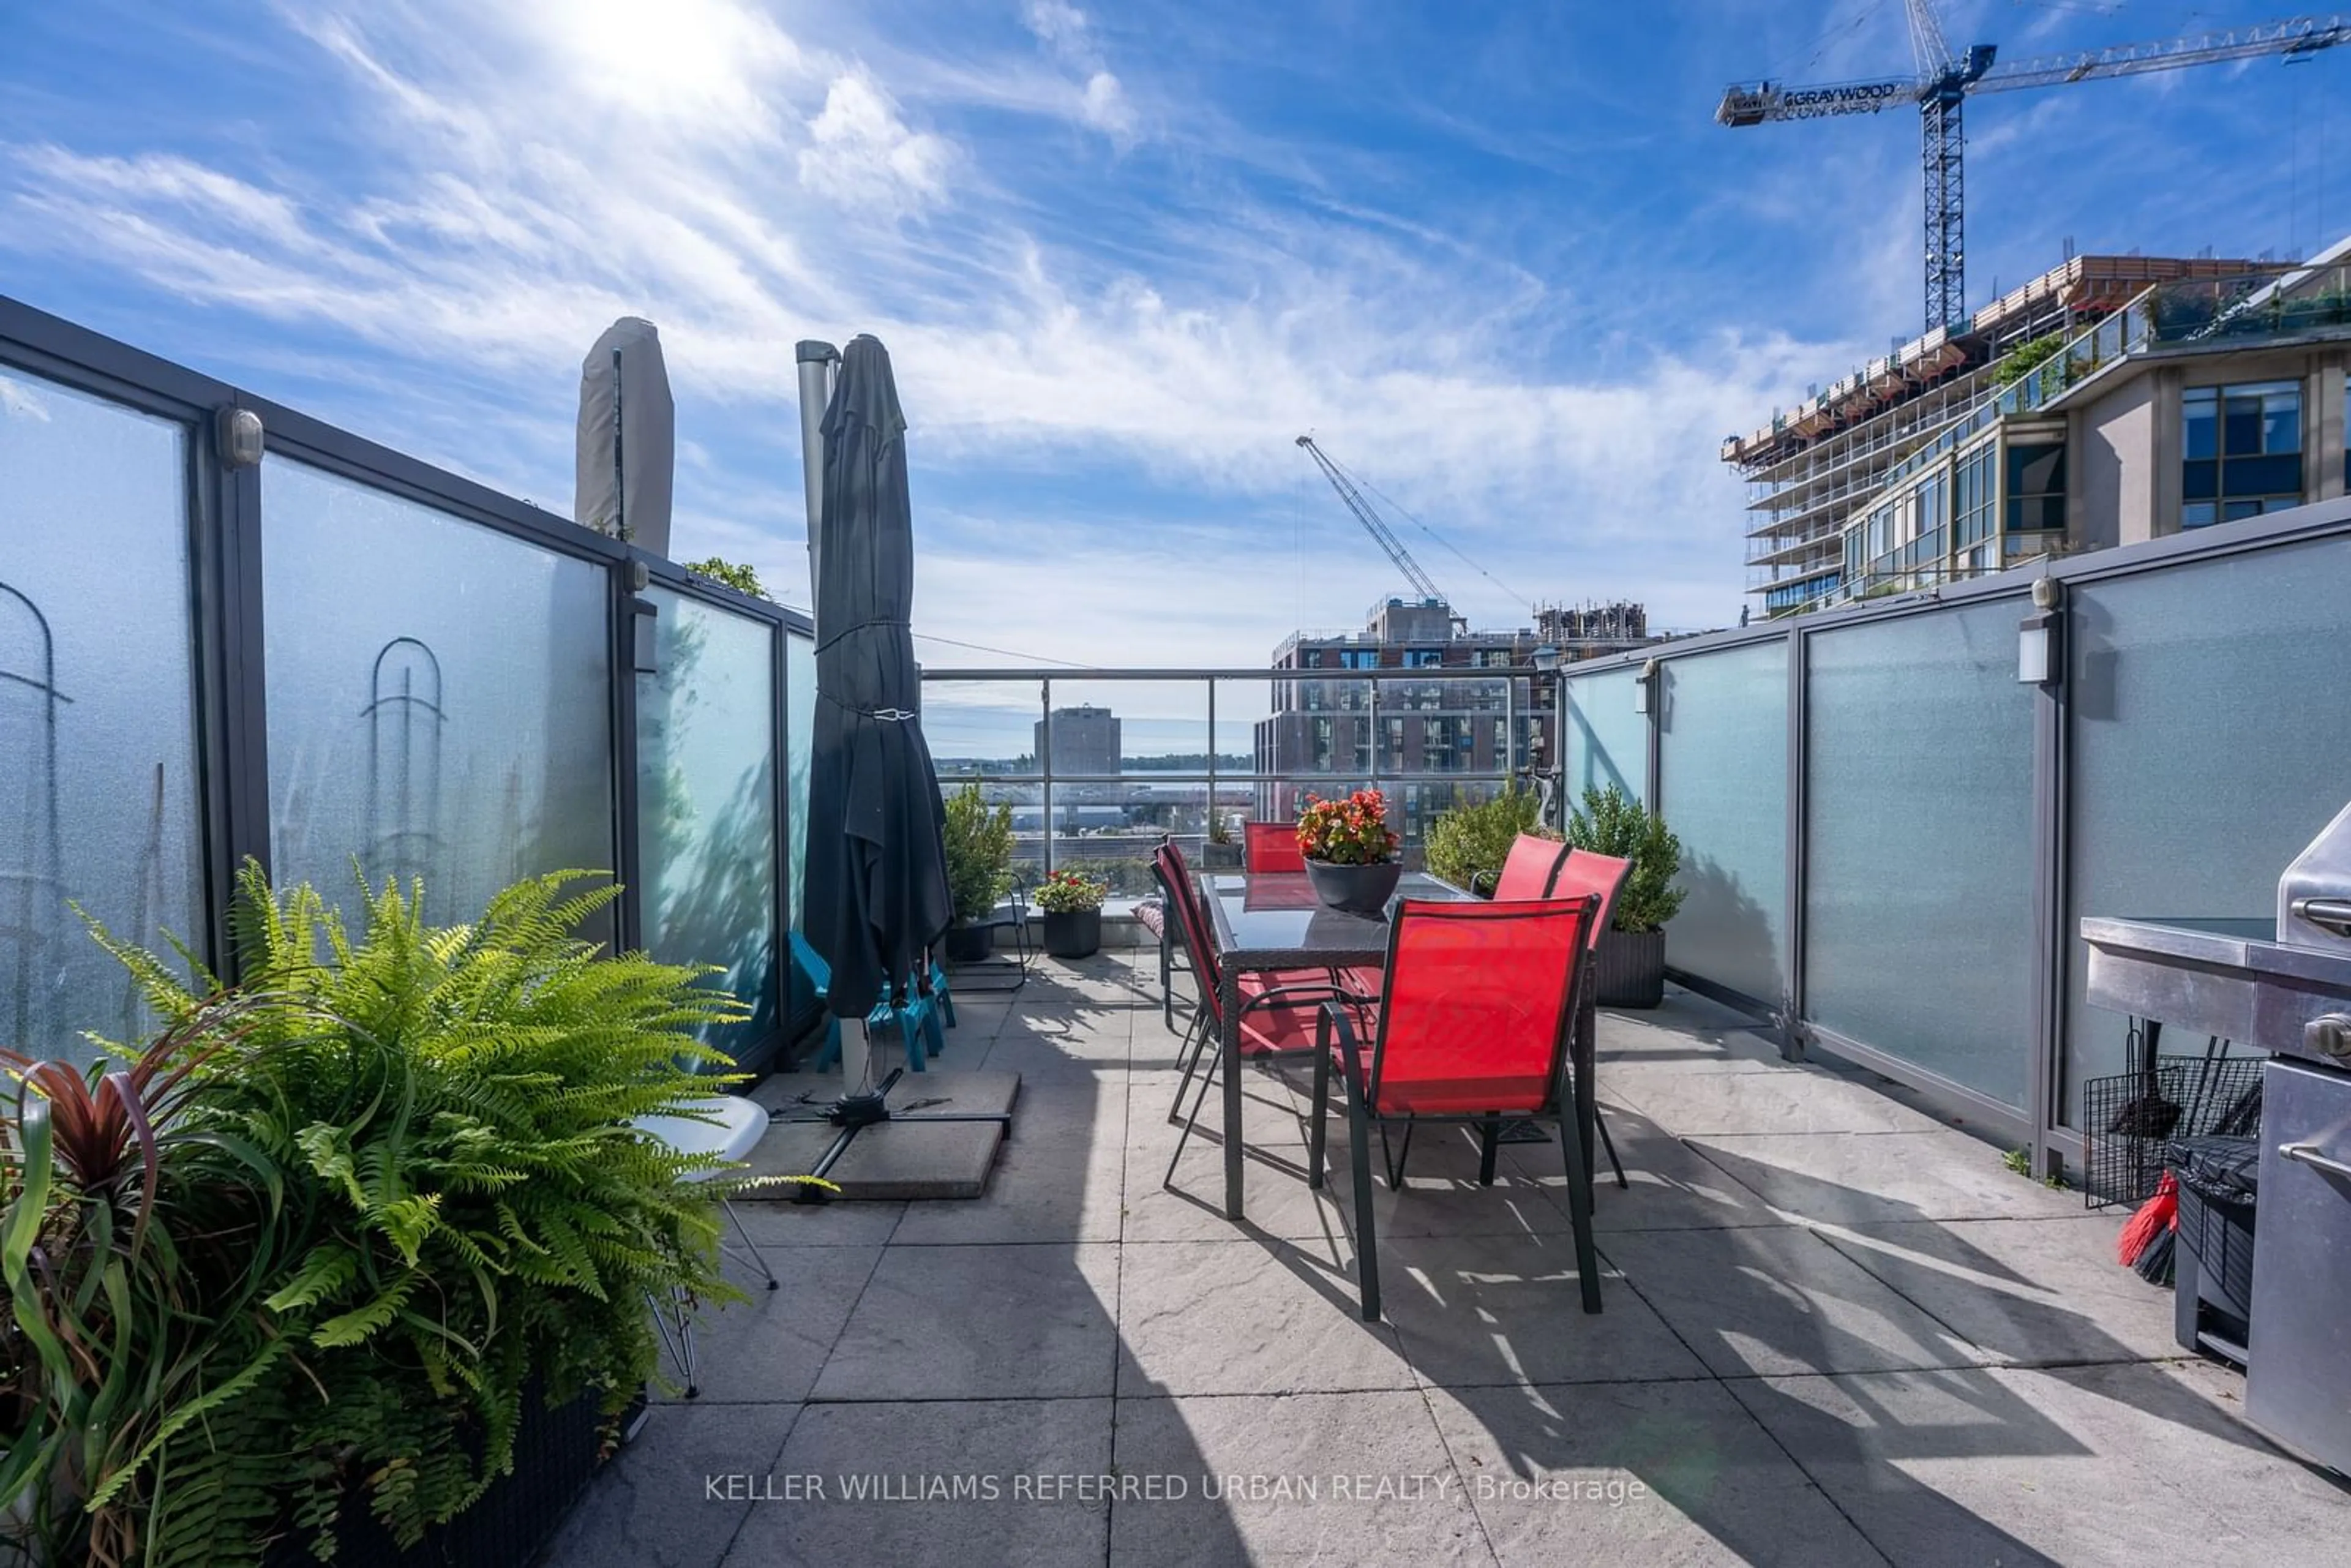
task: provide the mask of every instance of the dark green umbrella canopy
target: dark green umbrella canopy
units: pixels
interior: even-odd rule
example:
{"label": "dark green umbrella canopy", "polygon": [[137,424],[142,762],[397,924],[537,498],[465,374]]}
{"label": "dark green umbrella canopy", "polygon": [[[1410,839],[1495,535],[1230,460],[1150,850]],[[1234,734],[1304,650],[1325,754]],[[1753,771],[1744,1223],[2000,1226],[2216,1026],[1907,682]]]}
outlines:
{"label": "dark green umbrella canopy", "polygon": [[920,684],[910,629],[914,560],[904,423],[886,349],[873,337],[861,335],[847,345],[821,427],[823,465],[816,580],[817,680],[803,904],[804,934],[831,967],[829,1006],[838,1017],[862,1019],[890,988],[909,980],[953,917],[943,844],[945,808],[919,719]]}

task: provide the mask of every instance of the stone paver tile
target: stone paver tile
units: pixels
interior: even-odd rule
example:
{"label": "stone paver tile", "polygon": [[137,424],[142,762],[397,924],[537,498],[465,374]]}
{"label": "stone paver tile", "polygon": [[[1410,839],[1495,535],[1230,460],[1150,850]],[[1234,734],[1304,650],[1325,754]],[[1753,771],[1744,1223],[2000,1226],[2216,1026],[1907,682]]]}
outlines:
{"label": "stone paver tile", "polygon": [[1546,1237],[1471,1236],[1384,1240],[1380,1256],[1384,1314],[1397,1332],[1405,1354],[1424,1385],[1443,1385],[1706,1378],[1708,1370],[1646,1303],[1603,1268],[1603,1312],[1587,1315],[1583,1310],[1572,1242],[1562,1235]]}
{"label": "stone paver tile", "polygon": [[[747,1301],[705,1306],[693,1317],[701,1404],[796,1403],[807,1397],[882,1256],[881,1247],[763,1247],[762,1251],[780,1283],[771,1291],[747,1261],[730,1257],[724,1263],[727,1278],[749,1295]],[[683,1387],[664,1390],[657,1384],[653,1396],[659,1401],[684,1401]],[[681,1378],[680,1368],[664,1354],[661,1375],[675,1383]]]}
{"label": "stone paver tile", "polygon": [[1107,1396],[1112,1389],[1118,1259],[1114,1245],[1083,1244],[892,1247],[887,1249],[818,1381],[814,1396],[819,1400],[960,1399]]}
{"label": "stone paver tile", "polygon": [[[1902,1564],[2011,1563],[2131,1564],[2179,1560],[2258,1563],[2309,1561],[2314,1531],[2339,1531],[2344,1500],[2307,1487],[2308,1473],[2238,1428],[2158,1364],[2048,1370],[2015,1368],[1737,1381],[1728,1386],[1792,1453],[1883,1552]],[[2225,1513],[2234,1542],[2223,1550],[2214,1539]],[[2295,1511],[2297,1496],[2325,1507]]]}
{"label": "stone paver tile", "polygon": [[[1303,1143],[1252,1134],[1245,1145],[1244,1217],[1238,1223],[1224,1218],[1223,1150],[1212,1137],[1196,1134],[1186,1145],[1171,1185],[1165,1185],[1178,1133],[1131,1109],[1122,1236],[1125,1242],[1227,1241],[1249,1238],[1279,1239],[1311,1251],[1327,1263],[1353,1257],[1335,1203],[1307,1186]],[[1259,1113],[1253,1106],[1245,1118],[1245,1126],[1256,1127]],[[1282,1113],[1269,1110],[1261,1113],[1270,1122]],[[1153,1090],[1155,1109],[1165,1102]]]}
{"label": "stone paver tile", "polygon": [[1275,1394],[1410,1388],[1415,1381],[1389,1324],[1362,1322],[1351,1276],[1310,1250],[1274,1239],[1132,1244],[1123,1248],[1119,1302],[1119,1395]]}
{"label": "stone paver tile", "polygon": [[1118,1501],[1113,1509],[1110,1561],[1124,1568],[1191,1568],[1196,1564],[1490,1564],[1493,1559],[1420,1393],[1311,1394],[1285,1398],[1120,1398],[1114,1451],[1120,1473],[1144,1482],[1160,1477],[1164,1494],[1184,1482],[1184,1496]]}
{"label": "stone paver tile", "polygon": [[1688,1072],[1675,1063],[1653,1064],[1609,1063],[1598,1074],[1608,1094],[1635,1107],[1669,1131],[1684,1137],[1720,1134],[1876,1134],[1927,1131],[1943,1124],[1896,1098],[1890,1080],[1872,1085],[1817,1065],[1790,1066],[1765,1072]]}
{"label": "stone paver tile", "polygon": [[1727,1376],[1854,1372],[1974,1364],[1985,1354],[1948,1330],[1805,1228],[1757,1228],[1709,1230],[1666,1230],[1611,1234],[1601,1239],[1602,1252],[1715,1373]]}
{"label": "stone paver tile", "polygon": [[991,1070],[1018,1071],[1029,1082],[1108,1081],[1123,1077],[1127,1064],[1131,1017],[1127,1011],[1083,1008],[1021,1009],[1008,1018],[988,1048],[984,1064]]}
{"label": "stone paver tile", "polygon": [[1036,1564],[1042,1568],[1096,1568],[1103,1562],[1110,1506],[1099,1494],[1040,1497],[1039,1478],[1100,1478],[1110,1472],[1112,1402],[1098,1398],[812,1406],[804,1412],[773,1468],[769,1501],[754,1502],[726,1563],[729,1568],[837,1568],[843,1564]]}
{"label": "stone paver tile", "polygon": [[891,1238],[908,1207],[904,1201],[795,1203],[788,1201],[757,1201],[737,1198],[734,1206],[747,1233],[762,1247],[880,1247]]}
{"label": "stone paver tile", "polygon": [[893,1245],[1018,1242],[1113,1241],[1118,1239],[1125,1171],[1126,1095],[1124,1083],[1114,1078],[1097,1082],[1027,1085],[1015,1110],[1012,1135],[1001,1144],[983,1197],[974,1200],[914,1203],[893,1238]]}
{"label": "stone paver tile", "polygon": [[1708,1381],[1436,1391],[1430,1396],[1437,1423],[1497,1556],[1505,1568],[1550,1568],[1565,1563],[1718,1564],[1761,1563],[1840,1564],[1884,1562],[1805,1474],[1718,1382]]}
{"label": "stone paver tile", "polygon": [[755,1505],[749,1500],[758,1481],[771,1473],[799,1409],[794,1406],[658,1405],[648,1413],[643,1429],[592,1479],[539,1560],[554,1568],[715,1568]]}
{"label": "stone paver tile", "polygon": [[2029,1364],[2163,1359],[2181,1354],[2173,1336],[2173,1293],[2149,1284],[2116,1262],[2115,1247],[2121,1218],[2079,1214],[2067,1218],[1922,1221],[1826,1228],[1821,1232],[1839,1251],[2001,1361]]}
{"label": "stone paver tile", "polygon": [[1907,1220],[2020,1218],[2078,1218],[2084,1213],[2080,1194],[2050,1188],[2006,1169],[1997,1147],[1955,1130],[1938,1129],[1911,1134],[1844,1136],[1776,1134],[1690,1136],[1688,1145],[1741,1185],[1791,1217],[1813,1223],[1851,1224]]}

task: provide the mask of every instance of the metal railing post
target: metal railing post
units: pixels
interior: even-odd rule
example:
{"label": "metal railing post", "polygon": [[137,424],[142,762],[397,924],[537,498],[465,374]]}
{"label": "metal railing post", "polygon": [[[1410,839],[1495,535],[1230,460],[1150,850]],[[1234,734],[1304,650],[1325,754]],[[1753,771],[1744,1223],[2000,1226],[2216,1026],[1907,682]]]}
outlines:
{"label": "metal railing post", "polygon": [[1207,845],[1211,840],[1217,810],[1217,778],[1218,753],[1217,714],[1217,678],[1211,675],[1207,678],[1207,795],[1206,810],[1204,814],[1202,856],[1205,862]]}
{"label": "metal railing post", "polygon": [[1380,776],[1380,753],[1382,736],[1379,706],[1381,677],[1375,673],[1367,680],[1368,696],[1364,711],[1371,741],[1369,751],[1369,786],[1377,789]]}
{"label": "metal railing post", "polygon": [[1041,856],[1042,876],[1050,878],[1055,867],[1054,846],[1055,828],[1053,772],[1051,760],[1052,742],[1052,722],[1050,676],[1040,677],[1040,723],[1038,740],[1040,777],[1041,780],[1040,800]]}
{"label": "metal railing post", "polygon": [[1515,779],[1517,749],[1515,741],[1516,697],[1516,676],[1505,676],[1503,680],[1504,691],[1504,708],[1503,742],[1500,761],[1500,771]]}

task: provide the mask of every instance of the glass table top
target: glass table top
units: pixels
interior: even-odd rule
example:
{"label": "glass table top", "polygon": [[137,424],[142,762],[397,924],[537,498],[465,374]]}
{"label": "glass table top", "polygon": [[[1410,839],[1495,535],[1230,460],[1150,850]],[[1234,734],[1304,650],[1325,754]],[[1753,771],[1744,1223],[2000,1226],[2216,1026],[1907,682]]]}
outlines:
{"label": "glass table top", "polygon": [[[1353,962],[1377,961],[1387,950],[1388,921],[1345,913],[1322,905],[1304,873],[1219,873],[1201,877],[1219,952],[1294,955],[1306,959]],[[1469,895],[1426,873],[1406,873],[1399,882],[1396,898],[1458,901]]]}

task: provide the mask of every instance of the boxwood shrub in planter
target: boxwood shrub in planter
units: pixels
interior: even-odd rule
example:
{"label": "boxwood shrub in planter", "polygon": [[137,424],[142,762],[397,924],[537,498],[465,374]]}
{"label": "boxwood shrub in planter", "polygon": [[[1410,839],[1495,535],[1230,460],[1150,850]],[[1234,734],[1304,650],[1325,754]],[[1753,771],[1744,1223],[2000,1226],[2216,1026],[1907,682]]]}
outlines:
{"label": "boxwood shrub in planter", "polygon": [[[710,1167],[634,1129],[637,1117],[681,1113],[725,1081],[694,1070],[726,1065],[695,1033],[743,1016],[704,970],[610,956],[573,935],[617,894],[589,873],[558,873],[509,887],[475,923],[434,929],[396,885],[368,893],[356,931],[307,886],[274,894],[250,866],[238,884],[239,991],[110,941],[166,1027],[144,1051],[110,1045],[93,1067],[16,1055],[0,1113],[0,1265],[13,1309],[0,1344],[0,1497],[20,1499],[26,1545],[47,1564],[257,1564],[277,1539],[326,1559],[378,1528],[403,1554],[456,1544],[449,1526],[478,1506],[522,1509],[523,1493],[577,1490],[583,1419],[607,1442],[659,1364],[645,1298],[679,1291],[705,1302],[741,1299],[718,1272],[719,1182],[682,1181]],[[517,1458],[568,1430],[549,1468]]]}
{"label": "boxwood shrub in planter", "polygon": [[1604,934],[1595,956],[1597,1004],[1623,1008],[1655,1008],[1663,1001],[1666,926],[1682,904],[1686,893],[1672,884],[1680,864],[1680,842],[1661,820],[1612,784],[1605,791],[1588,787],[1580,809],[1573,812],[1566,831],[1570,846],[1629,860],[1631,868],[1615,901],[1610,930]]}
{"label": "boxwood shrub in planter", "polygon": [[987,805],[978,783],[970,783],[946,797],[943,841],[956,924],[947,931],[942,946],[949,961],[969,963],[987,960],[993,948],[993,927],[973,924],[987,918],[1012,886],[1013,840],[1010,804]]}

